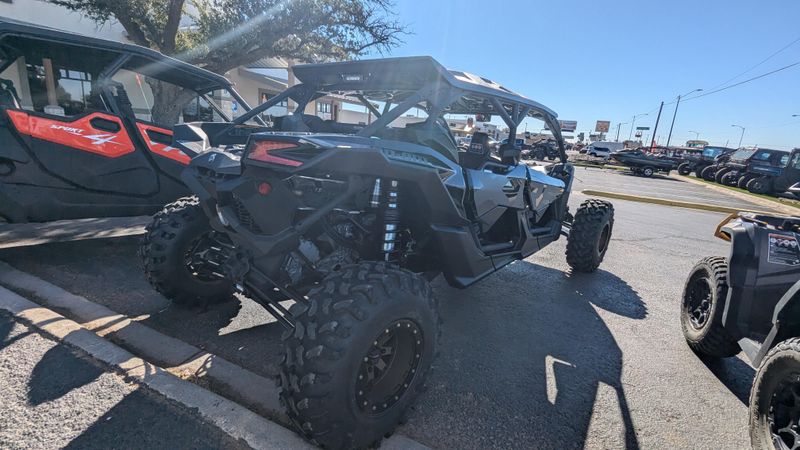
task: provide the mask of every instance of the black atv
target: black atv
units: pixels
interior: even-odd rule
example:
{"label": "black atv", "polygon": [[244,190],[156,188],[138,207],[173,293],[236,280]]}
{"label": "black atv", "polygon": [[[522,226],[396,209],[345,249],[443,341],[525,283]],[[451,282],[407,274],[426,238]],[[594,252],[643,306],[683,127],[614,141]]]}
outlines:
{"label": "black atv", "polygon": [[727,164],[731,157],[736,151],[735,149],[729,152],[724,151],[717,155],[713,158],[713,163],[702,169],[700,175],[704,180],[709,181],[716,181],[716,173],[721,169]]}
{"label": "black atv", "polygon": [[731,357],[742,351],[757,371],[750,398],[750,436],[753,449],[791,449],[800,445],[798,422],[800,415],[800,294],[800,218],[741,214],[728,216],[717,228],[716,236],[732,243],[729,257],[708,257],[700,261],[690,273],[683,292],[681,318],[683,333],[689,346],[699,355],[711,357]]}
{"label": "black atv", "polygon": [[2,19],[0,27],[0,221],[19,222],[152,214],[165,204],[191,193],[180,179],[180,173],[201,148],[172,148],[172,127],[177,121],[229,121],[232,105],[245,111],[248,107],[225,78],[142,47],[88,37]]}
{"label": "black atv", "polygon": [[755,167],[780,167],[785,166],[788,161],[788,152],[780,150],[761,148],[742,148],[731,154],[729,160],[717,170],[714,176],[717,183],[729,186],[734,186],[745,189],[750,181],[759,176],[752,172]]}
{"label": "black atv", "polygon": [[732,153],[736,150],[724,147],[705,146],[700,153],[691,152],[684,154],[683,161],[677,168],[677,172],[681,175],[688,175],[694,172],[697,178],[703,178],[703,171],[717,162],[718,158],[723,155]]}
{"label": "black atv", "polygon": [[777,166],[773,165],[756,165],[749,167],[746,176],[746,187],[751,193],[769,195],[782,193],[787,191],[794,185],[800,181],[800,149],[794,149],[788,154],[783,155]]}
{"label": "black atv", "polygon": [[[175,302],[189,306],[224,301],[237,291],[257,301],[287,328],[279,379],[280,397],[291,420],[306,438],[327,448],[365,447],[375,444],[394,429],[419,394],[435,356],[439,330],[439,312],[428,281],[441,274],[454,287],[465,288],[514,261],[522,260],[560,237],[567,236],[566,259],[575,272],[594,272],[608,249],[614,222],[614,208],[603,200],[586,200],[572,216],[567,208],[574,168],[567,163],[556,113],[485,78],[446,69],[430,57],[403,58],[294,66],[299,83],[229,124],[177,125],[174,145],[217,148],[193,159],[182,178],[197,196],[175,202],[153,217],[139,248],[147,277],[157,290]],[[443,118],[443,114],[500,115],[513,134],[526,116],[546,121],[558,141],[561,161],[548,167],[520,165],[520,147],[502,145],[499,158],[492,157],[487,134],[474,132],[468,151],[460,152]],[[361,103],[379,118],[369,125],[348,125],[303,114],[310,102],[331,95]],[[249,118],[288,98],[297,105],[293,114],[275,120],[273,131],[244,135],[237,127]],[[395,129],[390,124],[413,109],[427,118]],[[245,146],[241,157],[221,149],[219,145]],[[287,311],[285,300],[294,303]]]}

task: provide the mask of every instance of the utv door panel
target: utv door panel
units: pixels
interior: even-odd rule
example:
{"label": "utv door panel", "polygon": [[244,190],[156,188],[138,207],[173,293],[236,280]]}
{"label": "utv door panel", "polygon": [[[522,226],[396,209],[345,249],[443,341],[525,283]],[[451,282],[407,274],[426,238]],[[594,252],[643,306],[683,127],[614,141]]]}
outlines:
{"label": "utv door panel", "polygon": [[152,195],[158,191],[158,182],[146,156],[138,150],[119,117],[107,113],[95,112],[76,118],[63,118],[43,117],[19,110],[6,110],[11,122],[18,133],[30,138],[30,149],[34,158],[50,173],[78,187],[117,194],[137,196]]}
{"label": "utv door panel", "polygon": [[137,127],[142,137],[150,152],[154,154],[177,162],[184,166],[189,163],[191,157],[179,149],[171,146],[173,132],[167,129],[137,121]]}

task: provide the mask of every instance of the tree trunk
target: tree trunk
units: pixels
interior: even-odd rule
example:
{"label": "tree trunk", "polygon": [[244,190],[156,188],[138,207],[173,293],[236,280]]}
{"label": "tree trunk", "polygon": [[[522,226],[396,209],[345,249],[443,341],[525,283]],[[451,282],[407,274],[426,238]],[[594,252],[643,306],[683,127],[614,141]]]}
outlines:
{"label": "tree trunk", "polygon": [[151,121],[166,127],[171,127],[179,122],[183,109],[188,103],[196,98],[197,94],[192,91],[167,83],[151,78],[145,79],[151,88],[153,95],[153,103],[151,111]]}

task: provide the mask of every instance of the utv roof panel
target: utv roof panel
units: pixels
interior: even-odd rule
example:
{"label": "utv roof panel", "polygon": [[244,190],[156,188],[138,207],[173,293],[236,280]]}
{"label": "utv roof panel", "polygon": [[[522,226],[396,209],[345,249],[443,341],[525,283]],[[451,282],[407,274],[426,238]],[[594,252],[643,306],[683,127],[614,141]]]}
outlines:
{"label": "utv roof panel", "polygon": [[465,96],[446,112],[456,114],[500,114],[487,99],[496,98],[507,108],[516,106],[522,109],[528,108],[528,116],[542,119],[547,115],[552,119],[557,118],[557,114],[545,106],[486,78],[460,71],[447,69],[430,56],[417,56],[316,64],[296,65],[293,69],[295,76],[303,83],[321,91],[332,92],[360,91],[373,100],[402,100],[413,92],[417,91],[430,84],[455,88],[464,91]]}
{"label": "utv roof panel", "polygon": [[187,76],[186,82],[192,82],[195,89],[200,90],[210,89],[219,86],[229,88],[232,84],[222,76],[147,48],[132,44],[127,44],[114,41],[96,38],[6,18],[0,18],[0,40],[8,36],[18,36],[26,38],[47,40],[62,44],[82,46],[142,57],[156,61],[167,66],[163,72],[172,71],[181,71]]}

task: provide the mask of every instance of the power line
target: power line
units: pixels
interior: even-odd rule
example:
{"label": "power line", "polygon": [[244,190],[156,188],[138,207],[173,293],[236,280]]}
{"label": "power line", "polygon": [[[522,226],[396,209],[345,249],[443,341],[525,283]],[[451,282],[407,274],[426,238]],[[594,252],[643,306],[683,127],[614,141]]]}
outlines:
{"label": "power line", "polygon": [[754,77],[748,79],[734,84],[730,85],[714,90],[709,91],[689,98],[683,99],[684,103],[686,101],[692,100],[716,93],[721,92],[734,87],[759,79],[796,66],[800,65],[800,61],[798,61],[793,63],[774,70]]}
{"label": "power line", "polygon": [[800,37],[799,37],[788,44],[751,67],[737,75],[729,79],[724,82],[709,89],[710,90],[714,90],[720,87],[724,86],[730,82],[748,73],[757,67],[758,67],[798,42],[800,42]]}

